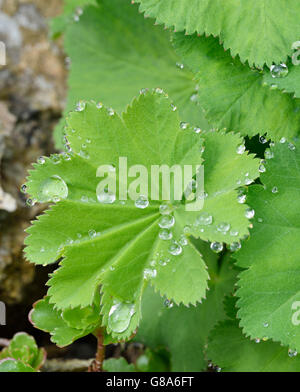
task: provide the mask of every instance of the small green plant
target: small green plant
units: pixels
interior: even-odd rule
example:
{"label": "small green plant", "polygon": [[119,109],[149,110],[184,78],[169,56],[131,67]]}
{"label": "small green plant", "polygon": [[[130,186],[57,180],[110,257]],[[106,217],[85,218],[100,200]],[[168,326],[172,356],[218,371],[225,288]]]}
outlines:
{"label": "small green plant", "polygon": [[[217,371],[299,371],[300,333],[298,315],[300,304],[299,230],[300,146],[298,139],[300,118],[299,68],[292,59],[300,35],[298,17],[300,6],[293,1],[270,0],[271,6],[230,1],[138,0],[140,10],[172,31],[166,31],[138,14],[138,5],[124,0],[99,0],[82,8],[66,7],[64,18],[53,23],[54,34],[64,32],[65,48],[71,62],[67,111],[55,134],[57,146],[66,149],[63,153],[41,158],[30,172],[25,190],[29,195],[28,204],[49,202],[52,206],[28,228],[25,253],[28,260],[39,265],[58,264],[48,283],[48,295],[35,304],[30,319],[36,327],[50,333],[52,341],[62,347],[91,332],[98,337],[98,350],[93,370],[103,369],[104,345],[134,339],[151,348],[133,367],[122,360],[106,362],[104,369],[151,370],[151,358],[159,347],[169,348],[171,370],[200,371],[210,366]],[[204,188],[199,195],[194,183],[198,170],[193,170],[189,195],[183,192],[179,200],[171,190],[169,199],[153,197],[154,187],[150,177],[145,189],[140,179],[138,165],[150,172],[154,166],[204,167]],[[122,199],[120,189],[126,176],[120,170],[120,158],[126,158],[127,168],[135,168],[127,185],[137,194],[135,199]],[[98,190],[103,165],[107,166],[107,186]],[[200,210],[191,208],[190,194],[203,201]],[[289,7],[294,11],[287,17],[284,11]],[[112,190],[110,179],[116,182]]]}
{"label": "small green plant", "polygon": [[45,361],[46,357],[46,351],[42,348],[39,349],[34,339],[34,338],[23,332],[21,332],[14,335],[14,336],[7,346],[0,351],[0,372],[34,372],[39,370],[43,365]]}

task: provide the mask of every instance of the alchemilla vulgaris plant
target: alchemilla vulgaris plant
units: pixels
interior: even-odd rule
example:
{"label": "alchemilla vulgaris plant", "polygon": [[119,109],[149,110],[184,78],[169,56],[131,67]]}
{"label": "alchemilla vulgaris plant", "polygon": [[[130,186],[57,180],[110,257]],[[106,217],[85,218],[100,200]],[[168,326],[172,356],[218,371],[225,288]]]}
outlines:
{"label": "alchemilla vulgaris plant", "polygon": [[[55,131],[56,146],[65,152],[38,159],[22,189],[28,194],[27,204],[49,203],[49,207],[35,220],[27,231],[25,254],[29,261],[38,265],[56,264],[48,282],[48,295],[34,305],[29,317],[35,327],[51,334],[51,340],[59,346],[65,346],[86,335],[93,334],[98,337],[98,350],[93,369],[101,371],[105,345],[133,339],[154,350],[162,346],[169,350],[171,371],[204,371],[211,367],[217,371],[300,371],[300,327],[300,145],[298,138],[300,127],[300,70],[298,58],[300,43],[300,2],[296,0],[268,0],[269,4],[231,0],[91,0],[78,2],[66,2],[64,14],[50,22],[54,38],[62,34],[70,66],[68,100],[65,115]],[[32,368],[37,368],[42,359],[37,352]]]}

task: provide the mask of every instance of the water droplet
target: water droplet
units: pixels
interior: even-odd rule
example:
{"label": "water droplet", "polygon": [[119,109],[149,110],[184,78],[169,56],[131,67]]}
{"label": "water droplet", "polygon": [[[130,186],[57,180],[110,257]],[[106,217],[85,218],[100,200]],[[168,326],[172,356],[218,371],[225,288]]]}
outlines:
{"label": "water droplet", "polygon": [[170,246],[168,250],[170,254],[174,255],[172,256],[177,256],[181,254],[182,252],[182,248],[180,244],[175,241],[173,241],[173,242]]}
{"label": "water droplet", "polygon": [[263,222],[263,219],[262,218],[258,218],[258,222],[261,223]]}
{"label": "water droplet", "polygon": [[296,148],[294,144],[290,143],[289,142],[288,147],[291,151],[294,151]]}
{"label": "water droplet", "polygon": [[136,199],[135,204],[135,206],[138,208],[143,209],[147,208],[149,205],[149,201],[147,197],[142,195],[141,195]]}
{"label": "water droplet", "polygon": [[240,194],[242,195],[238,195],[237,199],[238,201],[238,203],[243,204],[246,202],[246,198],[247,198],[245,194]]}
{"label": "water droplet", "polygon": [[97,193],[97,198],[100,203],[105,204],[111,204],[115,202],[116,198],[116,197],[115,193],[112,192],[105,189],[101,190],[103,191]]}
{"label": "water droplet", "polygon": [[45,248],[43,246],[40,250],[40,252],[43,252],[41,253],[45,252]]}
{"label": "water droplet", "polygon": [[167,298],[164,302],[164,306],[168,308],[172,308],[174,305],[172,301],[168,299]]}
{"label": "water droplet", "polygon": [[289,72],[287,65],[283,63],[282,63],[278,65],[272,65],[270,68],[271,76],[274,78],[282,78],[287,76]]}
{"label": "water droplet", "polygon": [[203,212],[197,217],[196,221],[196,225],[202,225],[206,226],[212,224],[213,220],[212,214],[211,216],[208,212]]}
{"label": "water droplet", "polygon": [[91,158],[90,157],[87,151],[83,150],[80,150],[79,154],[82,158],[87,159]]}
{"label": "water droplet", "polygon": [[258,343],[256,344],[260,343],[261,339],[260,341],[260,338],[256,338],[255,341],[255,343]]}
{"label": "water droplet", "polygon": [[83,101],[79,101],[76,106],[75,110],[81,112],[82,110],[83,112],[86,106],[86,103]]}
{"label": "water droplet", "polygon": [[297,356],[297,354],[298,354],[296,350],[289,349],[288,352],[288,356],[292,358]]}
{"label": "water droplet", "polygon": [[232,230],[230,233],[230,235],[234,237],[238,236],[239,232],[236,230]]}
{"label": "water droplet", "polygon": [[255,210],[250,208],[246,210],[245,213],[245,217],[249,219],[252,219],[253,218],[255,214]]}
{"label": "water droplet", "polygon": [[108,326],[113,332],[117,333],[121,333],[127,330],[128,328],[133,315],[136,313],[134,304],[123,303],[121,302],[116,302],[111,308],[109,313],[108,322]]}
{"label": "water droplet", "polygon": [[239,250],[240,248],[241,250],[241,243],[239,242],[235,242],[231,244],[230,245],[230,250],[231,252],[235,252]]}
{"label": "water droplet", "polygon": [[266,322],[262,325],[266,328],[270,325],[268,324],[270,323]]}
{"label": "water droplet", "polygon": [[98,102],[96,105],[97,108],[99,109],[103,108],[103,103],[102,102]]}
{"label": "water droplet", "polygon": [[270,159],[274,158],[274,154],[271,150],[267,149],[265,152],[265,157],[266,159]]}
{"label": "water droplet", "polygon": [[266,172],[266,166],[265,168],[264,164],[260,164],[259,168],[259,172],[262,173]]}
{"label": "water droplet", "polygon": [[159,88],[156,88],[155,91],[157,94],[163,94],[164,92],[163,93],[163,89]]}
{"label": "water droplet", "polygon": [[52,201],[57,202],[58,199],[66,199],[68,195],[68,187],[64,180],[60,177],[56,175],[55,175],[45,180],[41,183],[38,195],[40,202],[47,202]]}
{"label": "water droplet", "polygon": [[188,245],[188,241],[185,235],[181,235],[180,240],[179,238],[179,243],[181,246],[185,246]]}
{"label": "water droplet", "polygon": [[37,200],[33,198],[34,199],[29,199],[31,198],[27,199],[26,204],[30,207],[32,207],[36,204]]}
{"label": "water droplet", "polygon": [[220,233],[226,234],[230,229],[230,224],[225,222],[221,222],[223,223],[219,223],[217,226],[217,231],[222,232]]}
{"label": "water droplet", "polygon": [[27,191],[27,185],[25,184],[23,184],[20,189],[23,194],[24,192],[24,195]]}
{"label": "water droplet", "polygon": [[210,246],[211,250],[216,253],[220,253],[223,249],[223,244],[218,242],[212,242]]}
{"label": "water droplet", "polygon": [[109,116],[114,116],[115,115],[115,111],[111,108],[109,108],[108,107],[107,112]]}
{"label": "water droplet", "polygon": [[159,208],[160,214],[165,215],[169,215],[172,211],[172,207],[168,204],[164,203],[165,204],[161,204]]}
{"label": "water droplet", "polygon": [[278,193],[278,188],[276,186],[272,188],[272,193],[274,194]]}
{"label": "water droplet", "polygon": [[172,111],[174,111],[174,113],[177,109],[177,107],[173,104],[171,104]]}
{"label": "water droplet", "polygon": [[157,276],[157,271],[156,269],[152,269],[148,268],[144,270],[144,279],[147,280],[154,278]]}
{"label": "water droplet", "polygon": [[163,215],[160,220],[159,222],[159,226],[164,229],[169,229],[174,226],[175,222],[175,220],[174,216],[168,215]]}
{"label": "water droplet", "polygon": [[197,134],[201,133],[201,128],[197,127],[195,127],[194,130],[195,133]]}
{"label": "water droplet", "polygon": [[92,229],[88,231],[88,234],[90,238],[95,238],[97,234],[95,230]]}
{"label": "water droplet", "polygon": [[259,140],[261,144],[266,144],[267,143],[267,139],[263,136],[260,136]]}
{"label": "water droplet", "polygon": [[181,122],[180,124],[180,128],[184,130],[188,128],[188,123],[186,122]]}
{"label": "water droplet", "polygon": [[242,144],[238,146],[236,150],[237,154],[240,154],[241,155],[245,152],[246,148],[244,144]]}
{"label": "water droplet", "polygon": [[173,236],[171,231],[167,229],[162,229],[159,233],[159,238],[163,240],[168,240],[172,239]]}
{"label": "water droplet", "polygon": [[145,95],[148,91],[148,89],[147,88],[143,88],[140,90],[140,94],[143,95]]}
{"label": "water droplet", "polygon": [[196,102],[198,97],[198,95],[199,94],[195,93],[191,95],[190,99],[192,102]]}
{"label": "water droplet", "polygon": [[184,70],[184,64],[177,62],[176,65],[176,67],[182,70],[183,68]]}
{"label": "water droplet", "polygon": [[45,161],[45,157],[42,156],[38,158],[37,162],[40,164],[44,164],[46,160]]}
{"label": "water droplet", "polygon": [[286,138],[284,137],[283,136],[280,140],[281,145],[282,144],[286,143]]}
{"label": "water droplet", "polygon": [[81,197],[81,201],[84,202],[88,202],[88,197],[84,195]]}

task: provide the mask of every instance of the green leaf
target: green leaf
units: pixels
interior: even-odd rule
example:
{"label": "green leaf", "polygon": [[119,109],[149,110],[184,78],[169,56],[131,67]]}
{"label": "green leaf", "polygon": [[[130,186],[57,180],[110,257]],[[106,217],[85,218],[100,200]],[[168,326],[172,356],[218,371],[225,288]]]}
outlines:
{"label": "green leaf", "polygon": [[123,358],[117,358],[119,359],[114,358],[110,358],[110,359],[105,360],[103,364],[103,370],[109,372],[134,372],[136,371],[133,364],[128,364],[126,360]]}
{"label": "green leaf", "polygon": [[300,98],[300,69],[299,65],[293,65],[290,61],[287,65],[289,72],[285,77],[278,77],[274,78],[269,70],[265,70],[264,75],[264,82],[268,84],[272,89],[277,89],[281,90],[286,93],[291,93],[296,98]]}
{"label": "green leaf", "polygon": [[239,55],[243,62],[248,61],[250,65],[255,64],[259,66],[270,65],[284,61],[291,52],[291,44],[299,39],[300,31],[298,16],[300,12],[300,6],[298,0],[274,0],[251,2],[240,0],[134,0],[140,4],[140,10],[149,16],[156,18],[157,23],[173,28],[177,31],[185,31],[187,35],[195,33],[218,36],[224,44],[225,49],[230,49],[233,56]]}
{"label": "green leaf", "polygon": [[50,24],[50,32],[53,39],[57,38],[63,33],[64,33],[69,23],[75,23],[80,17],[83,11],[82,7],[91,4],[95,4],[97,0],[65,0],[63,6],[63,13],[55,18],[51,19]]}
{"label": "green leaf", "polygon": [[55,309],[53,304],[49,303],[49,296],[35,303],[29,317],[30,321],[35,327],[51,334],[51,341],[61,347],[67,346],[79,338],[87,335],[95,331],[95,329],[101,325],[100,312],[100,298],[96,294],[93,306],[83,308],[67,309],[63,311],[59,311]]}
{"label": "green leaf", "polygon": [[[71,68],[68,81],[69,89],[66,112],[70,112],[79,100],[87,100],[94,99],[112,107],[119,112],[124,111],[131,99],[143,88],[150,88],[160,87],[169,93],[177,107],[183,120],[205,129],[209,127],[202,114],[191,100],[196,91],[196,85],[193,73],[187,69],[181,69],[177,64],[179,60],[170,43],[170,34],[159,27],[153,25],[153,21],[146,20],[139,14],[136,6],[131,6],[126,0],[101,0],[98,7],[87,7],[81,17],[79,22],[71,24],[66,31],[65,40],[65,50],[71,61]],[[61,144],[61,138],[64,119],[56,130],[56,140]]]}
{"label": "green leaf", "polygon": [[135,340],[141,342],[154,349],[161,346],[165,346],[170,350],[171,356],[172,371],[201,371],[205,369],[207,364],[203,351],[210,330],[217,322],[225,318],[225,314],[223,308],[223,302],[224,296],[232,292],[237,272],[232,267],[232,262],[229,257],[226,257],[221,266],[218,266],[218,256],[210,251],[208,244],[197,241],[196,246],[205,256],[205,260],[207,261],[211,278],[207,299],[200,305],[188,308],[181,306],[168,307],[164,305],[164,300],[148,288],[143,298],[142,313],[142,320]]}
{"label": "green leaf", "polygon": [[41,368],[46,358],[46,353],[43,348],[39,349],[33,337],[24,332],[20,332],[15,334],[12,340],[10,341],[9,346],[4,348],[0,353],[0,360],[8,359],[13,359],[18,360],[13,364],[7,364],[2,368],[9,366],[14,366],[18,367],[19,362],[22,362],[27,368],[27,365],[36,370]]}
{"label": "green leaf", "polygon": [[218,324],[209,336],[208,347],[206,354],[207,358],[220,368],[222,372],[300,372],[300,358],[288,355],[288,349],[277,343],[261,341],[259,344],[246,338],[243,335],[241,330],[238,326],[238,321],[227,320]]}
{"label": "green leaf", "polygon": [[21,361],[16,360],[8,358],[9,359],[6,359],[0,360],[0,372],[34,372],[37,370],[35,370],[30,366],[25,364]]}
{"label": "green leaf", "polygon": [[[249,222],[245,215],[247,206],[238,203],[236,189],[239,185],[257,177],[259,161],[246,154],[237,154],[236,149],[243,142],[238,135],[213,132],[204,133],[205,149],[203,153],[203,138],[191,129],[182,130],[177,112],[172,110],[171,101],[160,91],[140,95],[121,117],[92,103],[85,104],[84,109],[70,114],[68,121],[67,138],[73,154],[45,158],[42,163],[35,164],[28,180],[28,191],[35,200],[57,202],[29,228],[25,252],[28,260],[37,264],[50,264],[61,258],[60,267],[48,282],[50,301],[59,309],[86,307],[92,304],[95,292],[101,283],[103,323],[113,338],[124,339],[129,338],[138,325],[140,316],[140,302],[145,285],[150,280],[158,291],[178,304],[195,304],[205,296],[208,275],[202,256],[189,239],[185,237],[188,232],[205,240],[234,243],[248,233]],[[172,228],[173,240],[166,241],[159,238],[160,206],[163,201],[151,200],[151,185],[147,196],[150,204],[147,208],[137,208],[133,200],[120,201],[117,193],[115,202],[111,204],[98,203],[96,191],[99,180],[96,176],[98,166],[105,164],[113,165],[118,169],[120,157],[126,157],[128,168],[136,164],[144,166],[149,174],[153,165],[191,165],[195,167],[205,161],[205,188],[208,193],[202,211],[186,211],[188,202],[171,202],[169,219],[176,222]],[[209,225],[196,222],[200,214],[213,214]],[[173,241],[179,251],[176,256],[170,250]],[[219,225],[226,222],[226,231],[218,230]],[[114,325],[118,318],[118,326]]]}
{"label": "green leaf", "polygon": [[194,35],[188,37],[183,34],[179,33],[174,35],[173,42],[175,49],[181,56],[184,62],[196,73],[199,88],[198,92],[199,100],[209,122],[216,128],[226,128],[230,130],[237,131],[246,136],[264,135],[266,133],[274,140],[279,140],[283,136],[290,139],[299,133],[300,101],[278,91],[272,90],[268,87],[263,86],[264,82],[264,77],[263,73],[240,63],[239,59],[233,59],[227,51],[226,53],[215,38],[198,37]]}
{"label": "green leaf", "polygon": [[271,149],[274,159],[267,160],[266,171],[260,178],[264,186],[257,185],[249,188],[247,201],[255,210],[254,228],[251,232],[251,238],[243,244],[242,249],[236,254],[239,266],[248,269],[240,275],[238,295],[239,299],[238,304],[239,309],[238,316],[241,320],[240,324],[245,334],[255,338],[267,337],[280,342],[292,349],[300,350],[300,330],[297,324],[297,301],[300,301],[300,244],[299,240],[300,232],[299,224],[300,217],[299,191],[300,187],[300,143],[291,144],[277,144]]}

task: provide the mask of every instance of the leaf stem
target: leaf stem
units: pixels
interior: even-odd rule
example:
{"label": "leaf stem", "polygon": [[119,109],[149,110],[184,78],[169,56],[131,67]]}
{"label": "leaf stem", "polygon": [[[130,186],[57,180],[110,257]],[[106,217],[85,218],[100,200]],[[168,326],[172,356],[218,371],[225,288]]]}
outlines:
{"label": "leaf stem", "polygon": [[101,328],[97,330],[94,333],[97,339],[97,350],[95,358],[91,365],[89,367],[88,371],[91,372],[102,372],[103,370],[103,364],[105,357],[105,351],[104,338],[103,329]]}

